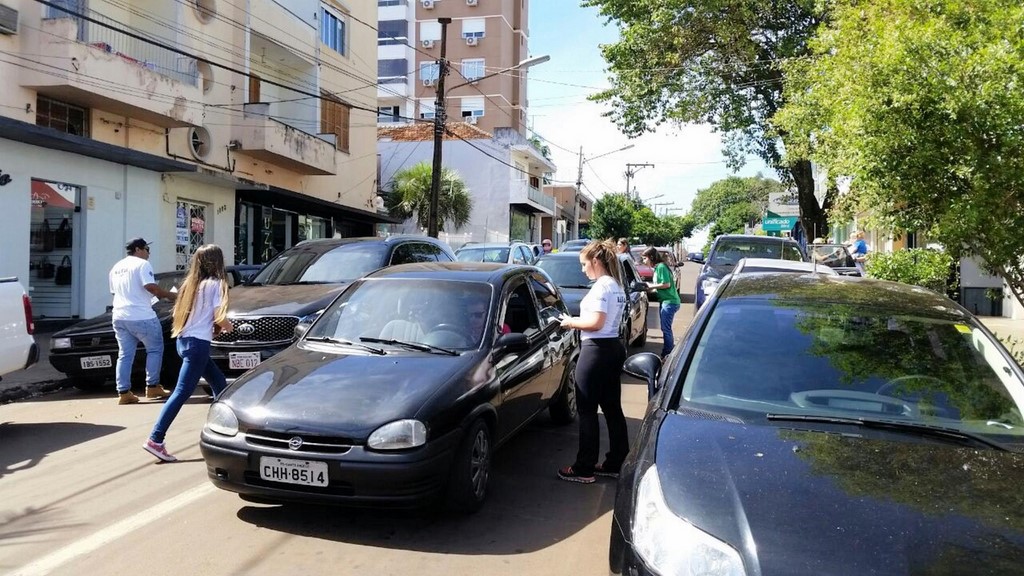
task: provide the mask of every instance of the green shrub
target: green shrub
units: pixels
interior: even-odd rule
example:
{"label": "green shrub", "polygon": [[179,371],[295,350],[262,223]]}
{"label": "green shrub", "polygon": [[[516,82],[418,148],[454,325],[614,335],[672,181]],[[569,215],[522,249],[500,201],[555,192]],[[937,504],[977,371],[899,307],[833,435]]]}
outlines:
{"label": "green shrub", "polygon": [[1018,338],[1010,337],[1005,338],[1000,338],[1001,341],[1020,366],[1024,367],[1024,341]]}
{"label": "green shrub", "polygon": [[887,253],[869,253],[865,266],[867,276],[921,286],[943,294],[952,288],[949,284],[953,262],[952,258],[947,253],[933,249],[913,248]]}

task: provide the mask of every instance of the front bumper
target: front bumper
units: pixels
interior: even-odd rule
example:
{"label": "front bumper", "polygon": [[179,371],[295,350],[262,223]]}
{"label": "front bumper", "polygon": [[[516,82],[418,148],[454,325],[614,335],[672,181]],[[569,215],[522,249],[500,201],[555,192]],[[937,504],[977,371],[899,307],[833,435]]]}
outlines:
{"label": "front bumper", "polygon": [[661,576],[648,568],[644,562],[637,554],[630,541],[626,539],[617,516],[613,516],[610,545],[609,546],[609,573],[613,575],[640,576]]}
{"label": "front bumper", "polygon": [[[280,450],[249,444],[243,432],[233,437],[225,437],[204,429],[201,434],[200,448],[207,465],[208,476],[213,484],[224,490],[276,501],[311,502],[364,506],[378,506],[400,508],[414,508],[428,504],[441,496],[447,485],[454,455],[461,437],[460,428],[417,449],[394,453],[373,452],[361,446],[352,446],[345,454],[333,454]],[[328,487],[315,487],[262,480],[259,469],[261,456],[326,462],[328,466]]]}
{"label": "front bumper", "polygon": [[211,358],[221,371],[226,375],[232,377],[236,377],[248,371],[248,369],[232,369],[230,366],[230,353],[250,353],[255,352],[260,354],[260,359],[261,363],[266,361],[275,355],[286,349],[292,344],[288,343],[268,345],[252,344],[254,345],[233,345],[229,346],[213,344],[210,350]]}
{"label": "front bumper", "polygon": [[[120,350],[113,348],[81,349],[51,349],[48,356],[49,363],[57,370],[72,378],[111,379],[115,377],[117,358]],[[180,367],[180,359],[177,354],[174,344],[165,342],[161,366],[161,372],[176,372]],[[107,355],[112,363],[109,367],[82,369],[81,358]],[[132,374],[145,374],[146,352],[144,347],[140,345],[136,352],[132,367]],[[165,387],[171,387],[174,383],[164,382]]]}

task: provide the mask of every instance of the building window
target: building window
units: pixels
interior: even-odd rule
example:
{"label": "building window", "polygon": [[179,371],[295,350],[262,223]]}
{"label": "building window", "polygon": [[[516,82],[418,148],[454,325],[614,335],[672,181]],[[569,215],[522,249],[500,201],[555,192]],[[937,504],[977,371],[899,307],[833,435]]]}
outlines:
{"label": "building window", "polygon": [[463,118],[467,118],[471,117],[478,118],[485,115],[484,104],[484,97],[468,97],[461,99],[461,115]]}
{"label": "building window", "polygon": [[420,22],[420,28],[419,39],[424,40],[439,41],[441,38],[441,25],[438,21],[429,22],[431,21]]}
{"label": "building window", "polygon": [[378,7],[384,7],[405,5],[409,0],[378,0]]}
{"label": "building window", "polygon": [[462,38],[485,38],[485,33],[486,21],[482,18],[470,18],[462,20]]}
{"label": "building window", "polygon": [[439,74],[439,66],[437,62],[421,62],[419,67],[421,80],[426,84],[431,84],[437,82]]}
{"label": "building window", "polygon": [[73,135],[88,137],[89,133],[88,110],[66,103],[42,97],[37,97],[36,110],[36,124],[55,129],[61,132]]}
{"label": "building window", "polygon": [[388,20],[378,22],[378,45],[385,45],[405,44],[408,39],[408,22],[404,20]]}
{"label": "building window", "polygon": [[435,116],[435,105],[434,101],[430,100],[419,100],[419,107],[420,111],[419,116],[422,119],[433,119]]}
{"label": "building window", "polygon": [[481,58],[476,59],[463,59],[461,65],[461,73],[464,78],[469,81],[473,81],[485,75],[485,59]]}
{"label": "building window", "polygon": [[405,59],[380,59],[378,62],[378,79],[400,77],[405,79],[408,72],[408,61]]}
{"label": "building window", "polygon": [[386,106],[384,107],[378,107],[378,123],[392,123],[400,121],[400,106]]}
{"label": "building window", "polygon": [[336,146],[339,151],[346,153],[350,153],[350,117],[351,107],[331,98],[325,94],[322,99],[321,118],[321,133],[336,134]]}
{"label": "building window", "polygon": [[335,12],[324,7],[321,7],[321,39],[324,44],[341,55],[346,55],[346,21],[344,17]]}

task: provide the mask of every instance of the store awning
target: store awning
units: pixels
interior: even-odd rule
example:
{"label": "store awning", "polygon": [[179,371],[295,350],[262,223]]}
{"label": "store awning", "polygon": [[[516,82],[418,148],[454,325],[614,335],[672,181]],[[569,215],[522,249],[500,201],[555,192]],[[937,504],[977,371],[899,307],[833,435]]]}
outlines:
{"label": "store awning", "polygon": [[68,191],[72,199],[70,200],[62,193],[46,182],[37,180],[31,180],[31,204],[33,208],[43,208],[74,209],[74,191]]}

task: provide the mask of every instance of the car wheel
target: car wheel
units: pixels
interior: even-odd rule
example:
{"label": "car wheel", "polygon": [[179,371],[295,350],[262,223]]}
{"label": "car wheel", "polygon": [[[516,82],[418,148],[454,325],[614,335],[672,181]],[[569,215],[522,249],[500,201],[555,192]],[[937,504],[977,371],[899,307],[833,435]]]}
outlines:
{"label": "car wheel", "polygon": [[108,379],[101,377],[86,377],[76,376],[71,379],[72,385],[76,388],[83,391],[95,391],[105,386],[108,380]]}
{"label": "car wheel", "polygon": [[476,419],[468,429],[459,447],[454,461],[448,488],[448,503],[452,509],[463,512],[475,512],[481,507],[485,499],[491,464],[491,432],[487,424],[481,419]]}
{"label": "car wheel", "polygon": [[648,314],[645,312],[643,320],[642,328],[641,332],[633,343],[633,347],[642,347],[646,345],[647,339],[648,328],[647,327]]}
{"label": "car wheel", "polygon": [[574,421],[577,415],[577,407],[575,373],[576,362],[572,361],[566,367],[563,373],[561,384],[557,394],[549,406],[549,414],[553,422],[559,425],[565,425]]}

